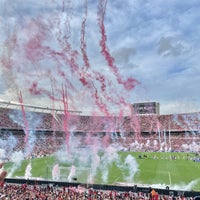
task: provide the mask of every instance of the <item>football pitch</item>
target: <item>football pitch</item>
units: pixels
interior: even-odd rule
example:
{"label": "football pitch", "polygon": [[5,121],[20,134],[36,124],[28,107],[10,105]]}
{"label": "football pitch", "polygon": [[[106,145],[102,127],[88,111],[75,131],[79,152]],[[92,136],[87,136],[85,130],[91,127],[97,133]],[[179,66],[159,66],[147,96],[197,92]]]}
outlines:
{"label": "football pitch", "polygon": [[[27,172],[27,165],[31,166],[28,178],[37,178],[53,180],[53,172],[55,165],[59,166],[59,176],[57,180],[66,181],[75,181],[79,183],[89,183],[91,182],[97,184],[112,184],[143,185],[150,185],[156,187],[164,187],[168,186],[171,188],[178,190],[187,190],[200,191],[200,162],[194,161],[194,159],[199,159],[199,155],[193,153],[167,152],[118,152],[118,159],[112,161],[105,165],[105,160],[100,160],[94,171],[94,169],[89,162],[87,166],[82,166],[81,164],[74,161],[73,166],[75,170],[72,175],[72,163],[59,163],[55,156],[51,156],[26,160],[22,161],[18,166],[11,162],[5,163],[5,168],[11,176],[13,178],[20,177],[24,177]],[[69,178],[71,172],[71,180]]]}

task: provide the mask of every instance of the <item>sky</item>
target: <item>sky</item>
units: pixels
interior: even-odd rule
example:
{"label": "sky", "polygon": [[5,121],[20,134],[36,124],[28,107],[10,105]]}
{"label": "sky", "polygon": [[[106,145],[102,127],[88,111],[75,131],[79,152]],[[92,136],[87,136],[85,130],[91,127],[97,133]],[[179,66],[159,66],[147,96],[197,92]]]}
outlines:
{"label": "sky", "polygon": [[0,0],[0,99],[34,105],[55,108],[65,108],[86,113],[101,113],[108,115],[112,112],[129,112],[129,105],[136,102],[160,102],[160,114],[200,112],[200,94],[199,90],[200,76],[199,58],[200,54],[200,44],[199,40],[200,30],[200,0],[170,0],[166,1],[160,0],[117,0],[113,1],[99,0],[44,0],[40,1],[30,0]]}

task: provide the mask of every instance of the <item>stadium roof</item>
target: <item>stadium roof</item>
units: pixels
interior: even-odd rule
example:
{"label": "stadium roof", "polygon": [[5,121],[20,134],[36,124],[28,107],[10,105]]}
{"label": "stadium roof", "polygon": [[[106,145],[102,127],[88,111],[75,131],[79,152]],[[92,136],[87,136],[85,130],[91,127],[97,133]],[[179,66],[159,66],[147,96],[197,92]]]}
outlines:
{"label": "stadium roof", "polygon": [[[27,104],[18,103],[18,102],[9,101],[1,100],[0,98],[0,107],[16,109],[21,109],[22,104],[23,106],[26,110],[32,111],[47,112],[54,111],[58,113],[62,113],[66,110],[62,109],[52,108],[39,106]],[[80,113],[82,112],[80,111],[68,110],[68,112],[75,113],[81,114]]]}

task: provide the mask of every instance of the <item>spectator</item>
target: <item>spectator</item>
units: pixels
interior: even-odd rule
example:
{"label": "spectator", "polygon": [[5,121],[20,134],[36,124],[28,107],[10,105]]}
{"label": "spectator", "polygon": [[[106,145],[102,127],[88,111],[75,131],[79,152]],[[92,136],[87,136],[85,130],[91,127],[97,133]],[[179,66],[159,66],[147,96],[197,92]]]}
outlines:
{"label": "spectator", "polygon": [[158,193],[154,190],[156,189],[152,189],[151,194],[151,200],[158,200]]}

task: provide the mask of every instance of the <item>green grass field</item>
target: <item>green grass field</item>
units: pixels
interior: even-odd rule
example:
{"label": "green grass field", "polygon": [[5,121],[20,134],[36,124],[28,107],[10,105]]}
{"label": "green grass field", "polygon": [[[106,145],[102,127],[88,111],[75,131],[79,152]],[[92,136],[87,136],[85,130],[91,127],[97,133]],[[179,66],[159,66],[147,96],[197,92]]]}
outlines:
{"label": "green grass field", "polygon": [[[117,162],[114,161],[103,167],[99,165],[96,170],[93,179],[93,183],[104,184],[115,184],[125,182],[131,184],[144,184],[149,185],[156,184],[172,186],[180,186],[176,189],[183,190],[189,190],[200,191],[200,162],[196,162],[186,159],[196,156],[191,153],[188,155],[185,153],[153,152],[118,152],[119,158]],[[23,161],[20,166],[16,169],[12,175],[12,177],[24,177],[26,169],[28,164],[31,163],[31,177],[38,177],[46,179],[52,179],[52,170],[54,165],[58,163],[55,157],[46,157],[42,158],[39,158],[28,160]],[[76,174],[77,182],[85,183],[88,181],[88,177],[91,172],[90,168],[85,168],[81,166],[76,166],[77,163],[73,163],[76,167]],[[70,166],[64,163],[59,163],[59,166],[62,167],[61,173],[62,177],[67,177],[70,172]],[[126,158],[129,156],[128,155],[135,158],[137,165],[138,166],[127,164]],[[8,173],[12,170],[14,166],[13,163],[5,163],[5,169],[7,169]],[[170,156],[175,156],[178,158],[175,160],[170,159]],[[134,170],[135,167],[136,172],[133,177],[132,173]],[[143,157],[145,153],[147,157]]]}

